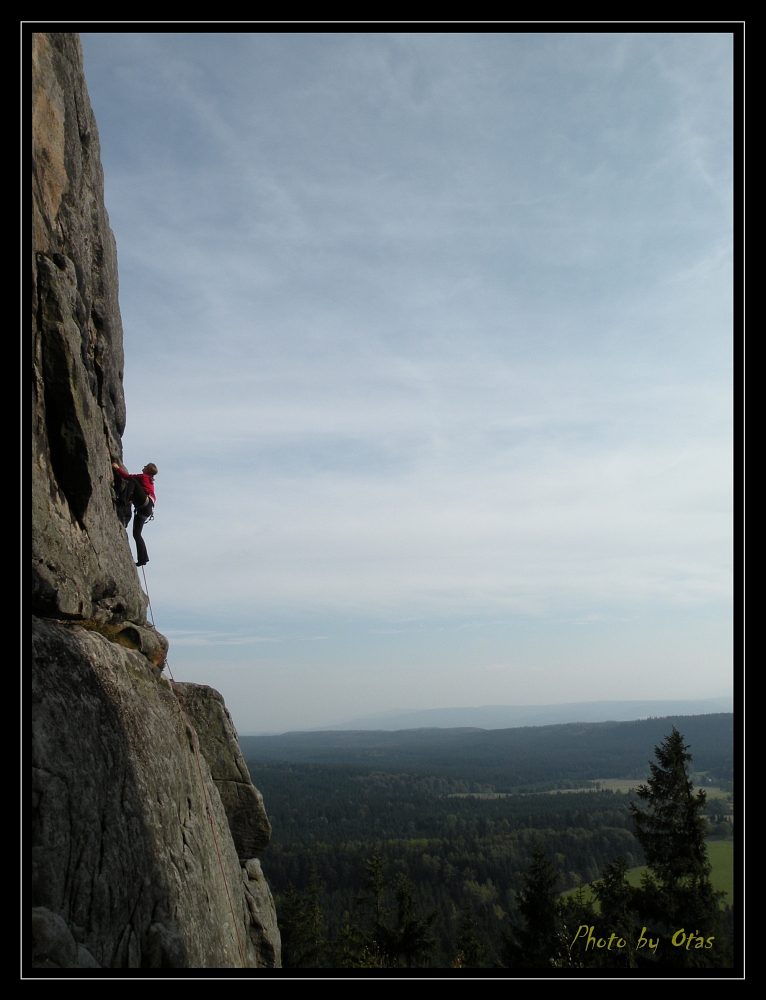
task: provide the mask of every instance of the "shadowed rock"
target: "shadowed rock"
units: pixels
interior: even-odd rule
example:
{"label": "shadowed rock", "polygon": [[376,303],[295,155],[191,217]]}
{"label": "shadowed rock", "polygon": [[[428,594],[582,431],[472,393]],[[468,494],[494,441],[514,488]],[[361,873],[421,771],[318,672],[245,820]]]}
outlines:
{"label": "shadowed rock", "polygon": [[[269,967],[279,963],[279,938],[273,904],[265,882],[249,892],[224,808],[203,754],[201,778],[194,750],[194,736],[173,690],[140,653],[113,643],[92,630],[36,618],[33,631],[33,741],[32,904],[58,917],[34,916],[40,945],[36,952],[42,963],[79,963],[68,934],[102,967],[242,967],[241,946],[247,967]],[[215,741],[214,722],[208,727],[209,739]],[[221,744],[229,739],[228,730],[217,738]]]}
{"label": "shadowed rock", "polygon": [[32,932],[33,966],[37,968],[101,968],[87,949],[77,943],[65,921],[57,914],[43,907],[33,907],[32,916]]}

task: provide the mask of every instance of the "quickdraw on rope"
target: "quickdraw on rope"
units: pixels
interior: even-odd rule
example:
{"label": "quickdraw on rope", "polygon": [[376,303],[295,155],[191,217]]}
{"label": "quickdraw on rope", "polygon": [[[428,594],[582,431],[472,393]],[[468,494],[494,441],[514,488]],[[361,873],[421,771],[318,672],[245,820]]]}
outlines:
{"label": "quickdraw on rope", "polygon": [[[198,768],[205,804],[206,811],[212,834],[225,887],[243,968],[247,967],[245,956],[223,862],[213,819],[202,770],[197,735],[186,708],[183,697],[176,683],[167,658],[164,665],[168,670],[172,684],[181,706],[193,737],[192,741]],[[151,601],[146,580],[145,567],[141,566],[144,582],[144,587],[147,598],[152,628],[156,631]]]}

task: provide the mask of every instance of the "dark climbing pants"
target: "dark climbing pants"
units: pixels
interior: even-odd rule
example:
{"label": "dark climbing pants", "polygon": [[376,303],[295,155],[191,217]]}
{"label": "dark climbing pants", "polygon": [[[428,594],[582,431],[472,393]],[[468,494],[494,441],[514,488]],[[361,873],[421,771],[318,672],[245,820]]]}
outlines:
{"label": "dark climbing pants", "polygon": [[133,532],[133,536],[136,546],[136,561],[139,566],[146,564],[149,560],[145,543],[142,537],[142,530],[144,525],[151,517],[153,513],[153,504],[148,497],[145,502],[141,507],[137,507],[134,514]]}

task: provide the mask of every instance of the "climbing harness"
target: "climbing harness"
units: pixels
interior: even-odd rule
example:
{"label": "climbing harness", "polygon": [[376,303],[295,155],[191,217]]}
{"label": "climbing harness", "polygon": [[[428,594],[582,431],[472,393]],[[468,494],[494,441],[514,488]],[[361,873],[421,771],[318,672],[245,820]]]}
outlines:
{"label": "climbing harness", "polygon": [[[213,819],[202,770],[197,735],[186,708],[183,697],[174,678],[166,656],[164,665],[168,670],[173,687],[181,706],[192,734],[192,742],[196,759],[208,818],[225,887],[243,968],[247,967],[244,951],[239,931],[238,922],[236,918]],[[157,632],[146,578],[145,567],[141,567],[151,620],[151,627]]]}
{"label": "climbing harness", "polygon": [[[135,508],[136,515],[143,518],[144,521],[146,522],[154,520],[154,504],[151,499],[148,495],[146,501],[138,507]],[[151,512],[149,516],[145,516],[139,512],[148,504],[151,506]]]}

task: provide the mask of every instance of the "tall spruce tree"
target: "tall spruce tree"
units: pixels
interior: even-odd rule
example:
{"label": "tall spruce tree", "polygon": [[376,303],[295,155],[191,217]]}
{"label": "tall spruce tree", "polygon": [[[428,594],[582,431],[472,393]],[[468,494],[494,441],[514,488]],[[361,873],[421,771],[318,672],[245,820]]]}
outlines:
{"label": "tall spruce tree", "polygon": [[282,942],[283,967],[288,968],[317,968],[325,965],[327,944],[323,930],[323,914],[320,901],[320,897],[324,887],[316,871],[313,870],[305,892],[298,892],[290,882],[284,896],[279,899],[278,916]]}
{"label": "tall spruce tree", "polygon": [[367,926],[363,932],[364,944],[364,952],[376,967],[385,967],[388,959],[388,949],[389,929],[387,921],[391,910],[385,903],[386,890],[391,880],[385,877],[385,862],[377,851],[365,861],[365,873],[362,880],[366,893],[356,899],[356,904],[365,911],[365,922]]}
{"label": "tall spruce tree", "polygon": [[[436,910],[424,916],[418,916],[415,884],[401,872],[393,879],[385,877],[385,863],[377,851],[365,864],[365,875],[362,881],[367,894],[357,899],[357,904],[366,908],[368,928],[363,934],[366,962],[376,967],[415,967],[428,959],[436,943],[431,929],[437,917]],[[395,907],[386,906],[386,897],[392,882]]]}
{"label": "tall spruce tree", "polygon": [[536,843],[530,866],[523,878],[524,886],[517,896],[518,908],[524,920],[524,926],[513,928],[506,939],[503,950],[506,965],[511,968],[541,968],[564,967],[569,965],[569,955],[558,900],[560,878],[552,862],[547,858],[541,845]]}
{"label": "tall spruce tree", "polygon": [[385,968],[379,949],[371,945],[370,937],[349,912],[344,911],[338,933],[332,944],[331,956],[333,968]]}
{"label": "tall spruce tree", "polygon": [[569,964],[573,967],[582,968],[597,964],[593,956],[586,947],[587,938],[580,933],[582,927],[594,927],[596,922],[596,912],[593,902],[586,893],[586,888],[578,876],[576,890],[572,893],[559,899],[559,909],[563,926],[563,932],[569,956]]}
{"label": "tall spruce tree", "polygon": [[617,947],[614,952],[601,957],[601,963],[613,967],[624,967],[633,968],[637,966],[636,954],[635,891],[627,880],[628,863],[621,855],[604,866],[601,880],[592,884],[593,891],[600,906],[600,921],[610,932],[618,934],[618,942],[625,942],[621,947]]}
{"label": "tall spruce tree", "polygon": [[394,894],[396,902],[395,922],[388,932],[387,948],[389,955],[395,964],[402,961],[408,969],[426,963],[434,948],[436,942],[431,929],[437,917],[436,909],[424,916],[418,916],[415,884],[405,875],[400,872],[394,884]]}
{"label": "tall spruce tree", "polygon": [[458,932],[455,950],[455,956],[451,968],[480,968],[485,966],[485,949],[476,936],[476,920],[472,905],[468,903],[461,912],[458,927]]}
{"label": "tall spruce tree", "polygon": [[[707,827],[703,814],[707,798],[703,789],[695,793],[688,772],[688,766],[692,759],[682,735],[674,728],[655,750],[656,763],[650,762],[651,778],[637,789],[638,798],[647,805],[645,809],[631,803],[636,837],[643,848],[649,870],[640,887],[633,895],[633,905],[641,919],[647,921],[664,939],[662,951],[658,950],[656,960],[673,966],[694,967],[720,966],[725,945],[721,936],[721,899],[724,894],[714,890],[710,878],[711,869],[705,842]],[[674,946],[670,940],[675,932],[684,932],[684,945]],[[647,958],[639,949],[636,954],[640,960]],[[689,935],[693,935],[692,945],[688,945]],[[706,944],[712,937],[713,946]]]}
{"label": "tall spruce tree", "polygon": [[671,732],[655,750],[657,763],[650,762],[651,777],[646,785],[639,786],[636,796],[648,805],[646,811],[631,803],[636,836],[642,847],[648,864],[663,883],[669,885],[698,880],[709,876],[710,869],[705,844],[707,825],[703,815],[706,805],[706,794],[701,788],[695,795],[687,767],[692,758],[681,734],[673,727]]}

